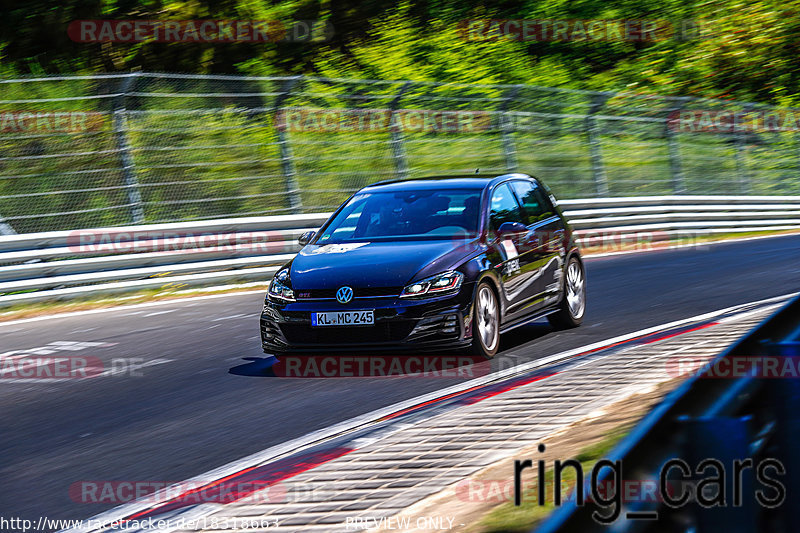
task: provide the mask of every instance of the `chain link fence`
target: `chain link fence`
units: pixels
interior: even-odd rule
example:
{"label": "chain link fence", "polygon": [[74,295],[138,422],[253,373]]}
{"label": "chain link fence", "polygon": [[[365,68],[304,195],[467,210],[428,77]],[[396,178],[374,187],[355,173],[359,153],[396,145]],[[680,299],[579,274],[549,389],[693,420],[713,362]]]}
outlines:
{"label": "chain link fence", "polygon": [[0,234],[331,210],[354,191],[370,183],[387,178],[518,170],[542,177],[560,198],[674,194],[800,194],[800,128],[792,111],[731,101],[570,90],[522,85],[472,85],[295,77],[255,77],[137,73],[0,80]]}

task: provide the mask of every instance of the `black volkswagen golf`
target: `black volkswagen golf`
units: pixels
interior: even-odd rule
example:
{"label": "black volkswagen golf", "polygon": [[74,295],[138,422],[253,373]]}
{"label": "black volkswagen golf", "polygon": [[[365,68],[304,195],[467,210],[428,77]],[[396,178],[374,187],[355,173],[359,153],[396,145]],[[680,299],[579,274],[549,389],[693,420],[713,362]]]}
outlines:
{"label": "black volkswagen golf", "polygon": [[558,329],[580,325],[585,309],[585,278],[582,260],[571,231],[549,190],[534,177],[516,173],[497,176],[440,177],[382,182],[365,187],[347,200],[318,231],[300,236],[301,252],[277,272],[269,287],[261,318],[262,346],[267,353],[345,349],[464,347],[489,359],[497,353],[500,333],[545,315]]}

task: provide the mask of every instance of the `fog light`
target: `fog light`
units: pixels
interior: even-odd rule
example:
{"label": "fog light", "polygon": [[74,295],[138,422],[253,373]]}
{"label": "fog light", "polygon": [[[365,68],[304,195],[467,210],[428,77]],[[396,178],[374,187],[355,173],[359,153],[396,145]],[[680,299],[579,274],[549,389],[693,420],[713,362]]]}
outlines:
{"label": "fog light", "polygon": [[442,326],[441,332],[445,334],[453,334],[457,332],[457,315],[446,315],[444,319]]}

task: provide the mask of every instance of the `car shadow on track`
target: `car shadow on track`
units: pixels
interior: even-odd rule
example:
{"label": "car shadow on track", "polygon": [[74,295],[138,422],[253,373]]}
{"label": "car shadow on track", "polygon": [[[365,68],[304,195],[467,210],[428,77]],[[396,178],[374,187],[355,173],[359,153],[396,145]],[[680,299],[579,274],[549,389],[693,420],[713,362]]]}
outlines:
{"label": "car shadow on track", "polygon": [[552,327],[545,323],[534,322],[517,328],[501,336],[501,349],[493,360],[487,360],[481,357],[468,355],[463,351],[455,350],[423,351],[372,351],[288,354],[279,356],[247,357],[243,358],[246,363],[229,368],[229,374],[247,377],[280,378],[426,377],[463,378],[479,377],[515,363],[512,359],[502,359],[504,353],[553,332]]}

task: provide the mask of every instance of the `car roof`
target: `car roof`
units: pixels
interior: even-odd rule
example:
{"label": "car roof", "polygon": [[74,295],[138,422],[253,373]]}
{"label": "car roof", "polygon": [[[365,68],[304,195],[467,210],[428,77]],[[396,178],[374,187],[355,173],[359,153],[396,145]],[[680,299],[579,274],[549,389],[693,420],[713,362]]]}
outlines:
{"label": "car roof", "polygon": [[518,173],[510,173],[499,175],[495,174],[487,175],[476,174],[458,175],[433,176],[409,179],[388,180],[379,182],[369,185],[363,189],[371,192],[415,189],[418,190],[433,189],[462,188],[483,189],[495,182],[515,177],[530,179],[529,175]]}

